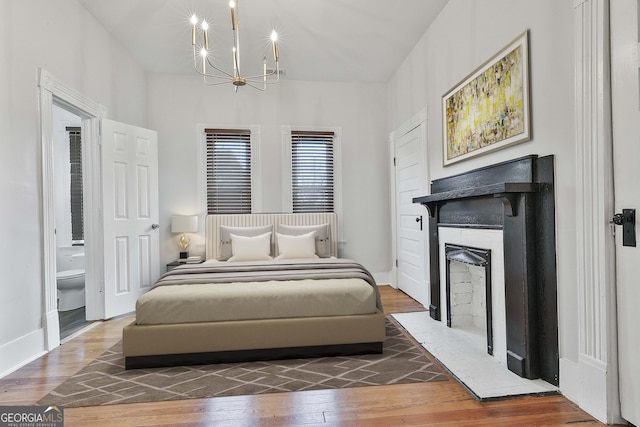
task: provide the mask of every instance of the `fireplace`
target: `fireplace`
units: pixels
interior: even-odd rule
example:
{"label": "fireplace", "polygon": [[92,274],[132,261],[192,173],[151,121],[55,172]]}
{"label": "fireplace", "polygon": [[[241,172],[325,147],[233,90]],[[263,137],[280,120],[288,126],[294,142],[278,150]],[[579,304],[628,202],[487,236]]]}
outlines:
{"label": "fireplace", "polygon": [[493,356],[493,340],[491,260],[491,250],[451,244],[446,242],[445,247],[446,270],[445,278],[447,326],[482,330],[486,338],[487,353]]}
{"label": "fireplace", "polygon": [[[525,378],[541,378],[554,385],[559,384],[555,244],[555,207],[553,193],[553,156],[540,157],[532,155],[432,181],[430,195],[412,199],[427,208],[429,213],[430,316],[436,320],[449,322],[450,302],[447,286],[448,277],[447,272],[451,262],[484,264],[483,255],[473,249],[488,249],[482,243],[486,238],[481,236],[474,241],[468,237],[475,234],[482,236],[497,232],[499,236],[500,257],[492,249],[485,255],[493,266],[489,270],[489,276],[494,276],[496,260],[500,264],[499,273],[503,278],[503,286],[497,293],[491,285],[487,287],[491,297],[486,299],[492,310],[492,315],[487,314],[487,349],[500,359],[504,359],[509,370]],[[504,323],[495,324],[496,312],[503,313]],[[448,255],[445,244],[455,248]]]}

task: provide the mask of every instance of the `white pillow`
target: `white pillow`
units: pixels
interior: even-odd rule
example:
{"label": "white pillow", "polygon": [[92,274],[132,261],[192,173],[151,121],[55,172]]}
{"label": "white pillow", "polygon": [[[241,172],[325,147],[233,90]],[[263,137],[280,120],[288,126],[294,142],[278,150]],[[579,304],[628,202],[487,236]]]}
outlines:
{"label": "white pillow", "polygon": [[315,253],[315,231],[312,232],[296,236],[281,234],[276,232],[279,254],[275,259],[295,259],[318,258],[318,257]]}
{"label": "white pillow", "polygon": [[[230,234],[232,233],[238,236],[254,237],[272,231],[272,225],[259,226],[255,227],[237,227],[221,225],[219,229],[220,236],[218,256],[218,260],[225,261],[229,259],[232,255]],[[269,255],[276,252],[272,249]]]}
{"label": "white pillow", "polygon": [[312,231],[316,231],[315,238],[315,243],[316,247],[315,254],[322,258],[331,256],[330,233],[330,223],[323,223],[325,224],[300,226],[296,225],[279,224],[276,231],[286,235],[299,235],[306,234]]}
{"label": "white pillow", "polygon": [[238,261],[252,261],[271,260],[270,252],[271,246],[271,232],[269,232],[264,234],[256,236],[239,236],[234,234],[230,234],[231,242],[232,256],[227,260],[231,262]]}

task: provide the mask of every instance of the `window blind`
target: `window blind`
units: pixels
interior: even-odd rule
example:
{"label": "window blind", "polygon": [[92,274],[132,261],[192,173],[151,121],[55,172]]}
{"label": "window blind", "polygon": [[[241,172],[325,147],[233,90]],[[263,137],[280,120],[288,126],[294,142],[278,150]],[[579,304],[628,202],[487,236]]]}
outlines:
{"label": "window blind", "polygon": [[207,210],[209,214],[220,214],[251,213],[251,130],[219,129],[205,129],[206,139],[207,167],[206,185],[207,189]]}
{"label": "window blind", "polygon": [[70,182],[71,225],[72,237],[72,243],[81,243],[84,241],[83,218],[83,189],[82,176],[83,172],[82,167],[81,127],[66,127],[69,137]]}
{"label": "window blind", "polygon": [[292,203],[294,213],[311,212],[334,212],[334,132],[291,131]]}

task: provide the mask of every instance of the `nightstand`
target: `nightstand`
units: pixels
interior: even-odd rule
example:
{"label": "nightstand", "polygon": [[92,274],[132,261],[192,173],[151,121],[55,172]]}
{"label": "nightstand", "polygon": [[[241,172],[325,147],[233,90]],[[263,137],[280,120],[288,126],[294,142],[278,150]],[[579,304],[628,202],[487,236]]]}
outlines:
{"label": "nightstand", "polygon": [[202,260],[200,261],[195,263],[191,263],[176,261],[166,264],[166,270],[167,272],[181,265],[191,265],[200,264],[204,262],[204,260]]}
{"label": "nightstand", "polygon": [[173,262],[166,264],[166,270],[167,272],[181,265],[184,265],[185,263],[177,261],[173,261]]}

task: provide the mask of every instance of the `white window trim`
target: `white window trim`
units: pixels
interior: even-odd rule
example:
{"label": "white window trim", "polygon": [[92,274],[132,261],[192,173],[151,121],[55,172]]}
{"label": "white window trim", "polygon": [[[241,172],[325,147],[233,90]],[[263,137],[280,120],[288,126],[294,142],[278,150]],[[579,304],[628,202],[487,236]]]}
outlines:
{"label": "white window trim", "polygon": [[322,127],[281,125],[282,157],[282,206],[283,212],[289,213],[293,212],[291,171],[291,135],[292,131],[309,131],[330,132],[334,132],[334,208],[338,218],[338,239],[340,243],[344,243],[342,240],[343,209],[342,200],[342,158],[341,147],[342,127]]}
{"label": "white window trim", "polygon": [[206,217],[207,213],[207,197],[206,174],[207,170],[206,141],[205,129],[213,128],[218,129],[231,129],[235,130],[250,129],[251,133],[250,141],[251,145],[251,171],[252,213],[261,213],[263,208],[262,201],[261,156],[260,150],[261,144],[261,129],[260,125],[251,125],[247,126],[229,125],[210,124],[196,123],[196,140],[199,144],[198,151],[198,205]]}

